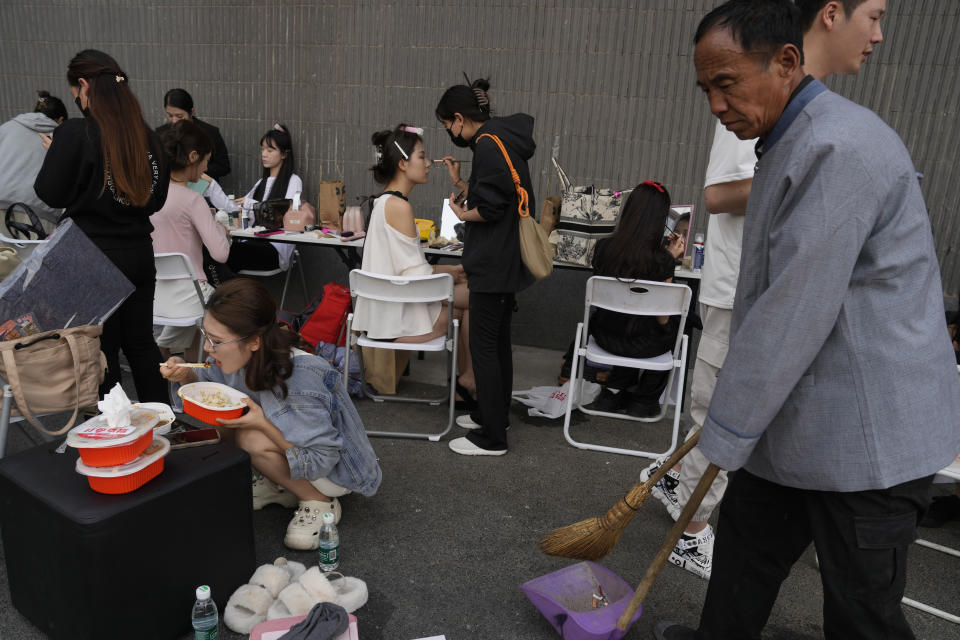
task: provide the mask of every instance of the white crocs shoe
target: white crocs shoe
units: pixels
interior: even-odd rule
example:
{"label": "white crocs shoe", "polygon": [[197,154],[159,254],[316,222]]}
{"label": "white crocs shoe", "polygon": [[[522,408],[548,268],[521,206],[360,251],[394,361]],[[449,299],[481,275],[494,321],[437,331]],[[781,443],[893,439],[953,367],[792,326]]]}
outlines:
{"label": "white crocs shoe", "polygon": [[279,504],[285,507],[290,508],[298,506],[299,502],[298,498],[258,472],[254,470],[252,480],[253,506],[253,510],[259,510],[270,504]]}
{"label": "white crocs shoe", "polygon": [[330,502],[320,501],[300,501],[299,506],[287,528],[284,543],[289,548],[299,550],[314,550],[318,548],[319,532],[322,525],[322,514],[326,512],[334,513],[334,523],[339,523],[342,511],[338,498],[332,498]]}

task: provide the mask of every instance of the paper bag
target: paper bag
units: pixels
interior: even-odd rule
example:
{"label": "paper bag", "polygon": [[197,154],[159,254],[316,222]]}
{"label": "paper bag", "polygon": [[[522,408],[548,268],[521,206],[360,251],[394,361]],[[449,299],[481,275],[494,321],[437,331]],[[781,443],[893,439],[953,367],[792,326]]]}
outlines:
{"label": "paper bag", "polygon": [[323,180],[321,171],[316,212],[319,226],[337,230],[341,230],[341,219],[346,209],[345,198],[345,190],[342,175],[339,180]]}
{"label": "paper bag", "polygon": [[381,395],[396,395],[398,382],[409,361],[410,352],[397,350],[362,347],[362,356],[364,365],[365,381]]}

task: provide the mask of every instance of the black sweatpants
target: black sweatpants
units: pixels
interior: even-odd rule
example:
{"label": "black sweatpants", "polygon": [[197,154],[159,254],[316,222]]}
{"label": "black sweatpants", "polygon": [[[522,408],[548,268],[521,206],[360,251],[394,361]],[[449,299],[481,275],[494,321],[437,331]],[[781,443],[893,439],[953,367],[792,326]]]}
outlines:
{"label": "black sweatpants", "polygon": [[153,335],[152,323],[156,273],[152,246],[149,242],[137,248],[115,249],[103,249],[104,253],[133,284],[136,289],[104,323],[101,339],[101,348],[107,361],[107,371],[100,389],[101,397],[110,391],[121,379],[119,353],[121,348],[131,368],[138,401],[169,403],[168,385],[159,372],[160,352]]}
{"label": "black sweatpants", "polygon": [[470,325],[469,343],[477,389],[478,409],[471,413],[471,418],[483,427],[467,434],[467,438],[474,444],[482,448],[493,450],[503,450],[507,448],[506,432],[512,389],[513,371],[512,367],[511,324],[515,297],[514,293],[480,293],[471,291],[469,295]]}
{"label": "black sweatpants", "polygon": [[823,586],[824,633],[827,640],[899,640],[915,638],[902,612],[901,601],[904,590],[908,547],[915,538],[915,528],[926,507],[932,475],[884,489],[853,492],[833,492],[796,489],[775,484],[742,470],[732,474],[720,511],[711,577],[697,635],[700,640],[760,639],[782,582],[812,540],[816,549]]}

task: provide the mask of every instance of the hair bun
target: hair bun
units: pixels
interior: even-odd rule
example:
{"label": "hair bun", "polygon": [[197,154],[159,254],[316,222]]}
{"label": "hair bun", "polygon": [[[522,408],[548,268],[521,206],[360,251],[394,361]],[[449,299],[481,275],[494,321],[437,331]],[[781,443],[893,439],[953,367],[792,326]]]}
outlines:
{"label": "hair bun", "polygon": [[43,99],[50,97],[51,94],[48,91],[44,90],[37,90],[37,93],[40,98]]}

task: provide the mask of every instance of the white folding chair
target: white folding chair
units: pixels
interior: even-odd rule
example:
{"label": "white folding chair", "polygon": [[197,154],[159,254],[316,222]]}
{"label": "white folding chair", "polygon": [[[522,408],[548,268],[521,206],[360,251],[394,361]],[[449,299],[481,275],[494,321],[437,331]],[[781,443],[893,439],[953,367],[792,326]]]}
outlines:
{"label": "white folding chair", "polygon": [[[675,449],[678,438],[681,400],[684,386],[687,339],[684,330],[692,293],[687,285],[639,280],[626,281],[608,277],[594,276],[588,279],[586,286],[584,318],[577,328],[574,355],[570,377],[571,385],[567,398],[564,425],[564,438],[576,448],[645,457],[656,458],[669,454]],[[636,421],[649,422],[659,421],[666,413],[675,376],[679,373],[670,448],[662,452],[652,452],[579,442],[570,435],[571,412],[574,407],[573,398],[578,397],[577,386],[582,384],[583,365],[587,359],[597,363],[646,370],[669,371],[664,400],[658,415],[645,418],[587,409],[578,401],[576,408],[586,414]],[[631,358],[615,355],[598,346],[589,332],[590,315],[593,307],[640,316],[680,316],[677,339],[672,350],[653,358]]]}
{"label": "white folding chair", "polygon": [[[200,326],[204,317],[205,307],[205,299],[197,276],[188,257],[182,253],[171,252],[155,254],[157,296],[155,295],[153,325],[181,327]],[[159,306],[158,302],[161,289],[166,287],[170,288],[187,286],[191,282],[196,295],[196,300],[192,300],[188,306],[178,308],[175,315],[170,314]],[[198,349],[199,357],[203,361],[203,349]]]}
{"label": "white folding chair", "polygon": [[[431,352],[448,352],[446,376],[449,382],[447,392],[440,397],[412,397],[379,395],[368,390],[368,395],[377,402],[390,401],[425,403],[436,406],[446,401],[449,407],[447,424],[444,430],[435,434],[405,432],[367,431],[368,435],[407,438],[421,438],[436,442],[449,432],[454,422],[459,325],[452,312],[448,315],[447,334],[423,343],[402,343],[373,339],[363,335],[355,336],[352,328],[353,313],[349,314],[347,320],[347,333],[349,346],[357,345],[382,349]],[[446,273],[423,276],[402,277],[377,274],[355,269],[349,275],[351,295],[356,299],[396,303],[425,303],[446,301],[452,311],[454,284],[452,276]],[[347,347],[344,371],[349,372],[349,361],[351,349]],[[348,373],[344,373],[345,385]]]}
{"label": "white folding chair", "polygon": [[[902,597],[902,603],[956,624],[960,624],[960,616],[912,599],[907,597]],[[949,547],[918,538],[914,542],[919,545],[960,559],[960,549]],[[960,482],[960,462],[955,462],[938,472],[938,476],[942,477],[945,482],[951,480]]]}
{"label": "white folding chair", "polygon": [[290,256],[289,263],[286,270],[279,267],[267,270],[254,270],[242,269],[237,271],[238,275],[256,277],[272,277],[285,271],[286,273],[279,308],[284,308],[285,299],[294,267],[298,268],[305,303],[310,299],[308,295],[307,286],[300,256],[298,249],[295,247]]}

